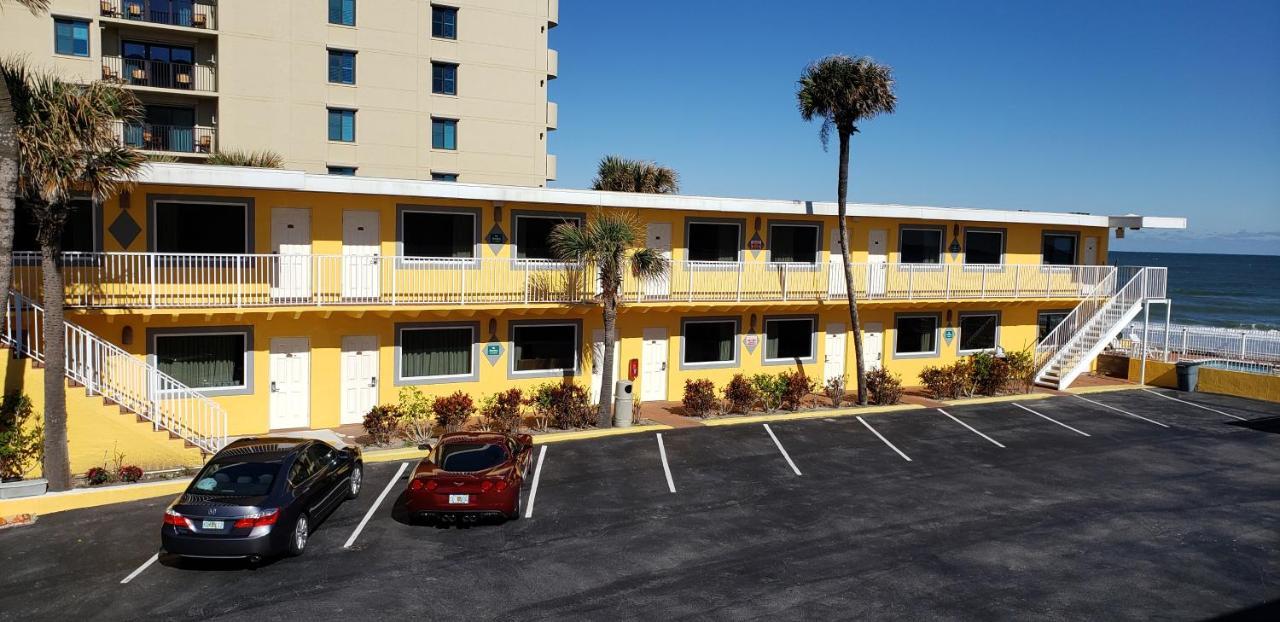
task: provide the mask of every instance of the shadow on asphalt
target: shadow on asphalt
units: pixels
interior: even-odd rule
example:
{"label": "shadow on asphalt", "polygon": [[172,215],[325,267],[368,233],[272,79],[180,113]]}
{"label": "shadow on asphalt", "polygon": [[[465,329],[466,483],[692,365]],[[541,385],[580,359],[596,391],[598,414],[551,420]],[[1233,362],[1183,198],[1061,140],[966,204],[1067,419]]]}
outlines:
{"label": "shadow on asphalt", "polygon": [[417,527],[434,527],[438,529],[447,529],[454,526],[460,529],[467,529],[473,527],[495,526],[507,523],[507,519],[483,516],[479,517],[472,523],[465,523],[459,522],[452,524],[437,521],[429,522],[411,515],[407,509],[407,491],[402,491],[391,506],[391,518],[402,525]]}
{"label": "shadow on asphalt", "polygon": [[1230,422],[1227,424],[1263,432],[1280,433],[1280,416],[1269,417],[1242,422]]}
{"label": "shadow on asphalt", "polygon": [[1254,606],[1211,618],[1206,622],[1273,622],[1280,619],[1280,599],[1276,599]]}

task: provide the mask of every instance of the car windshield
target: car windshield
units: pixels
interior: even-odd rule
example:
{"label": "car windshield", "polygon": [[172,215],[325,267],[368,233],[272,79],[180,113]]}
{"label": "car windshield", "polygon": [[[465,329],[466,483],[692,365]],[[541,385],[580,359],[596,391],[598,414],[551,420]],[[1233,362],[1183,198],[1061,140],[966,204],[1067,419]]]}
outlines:
{"label": "car windshield", "polygon": [[444,471],[461,472],[469,472],[485,470],[495,467],[503,463],[506,458],[506,451],[500,444],[480,443],[450,443],[441,447],[440,454],[440,466]]}
{"label": "car windshield", "polygon": [[264,462],[216,461],[209,463],[194,482],[191,492],[197,494],[221,496],[260,496],[268,494],[275,479],[281,468],[281,461]]}

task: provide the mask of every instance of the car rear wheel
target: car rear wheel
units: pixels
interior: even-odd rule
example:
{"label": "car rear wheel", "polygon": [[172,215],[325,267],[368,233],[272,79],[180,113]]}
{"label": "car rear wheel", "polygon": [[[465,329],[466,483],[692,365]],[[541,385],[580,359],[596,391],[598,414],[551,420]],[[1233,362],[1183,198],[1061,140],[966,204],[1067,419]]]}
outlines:
{"label": "car rear wheel", "polygon": [[301,513],[295,523],[293,532],[290,537],[288,552],[289,556],[299,556],[304,552],[309,536],[309,525],[308,518],[306,513]]}
{"label": "car rear wheel", "polygon": [[518,520],[522,513],[522,504],[520,495],[517,490],[514,506],[514,512],[507,516],[508,520]]}
{"label": "car rear wheel", "polygon": [[363,472],[362,464],[358,463],[353,467],[349,480],[349,489],[346,499],[351,500],[356,499],[359,495],[362,486]]}

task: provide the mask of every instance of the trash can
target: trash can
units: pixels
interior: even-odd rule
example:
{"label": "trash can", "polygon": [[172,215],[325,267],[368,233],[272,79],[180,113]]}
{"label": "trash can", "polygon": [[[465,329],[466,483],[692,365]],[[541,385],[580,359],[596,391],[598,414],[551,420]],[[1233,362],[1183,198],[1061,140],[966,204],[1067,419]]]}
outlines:
{"label": "trash can", "polygon": [[618,380],[615,386],[614,397],[614,415],[616,427],[631,427],[633,418],[633,382],[628,380]]}
{"label": "trash can", "polygon": [[1177,386],[1178,390],[1188,392],[1195,392],[1198,380],[1198,370],[1202,363],[1200,362],[1177,362],[1176,369]]}

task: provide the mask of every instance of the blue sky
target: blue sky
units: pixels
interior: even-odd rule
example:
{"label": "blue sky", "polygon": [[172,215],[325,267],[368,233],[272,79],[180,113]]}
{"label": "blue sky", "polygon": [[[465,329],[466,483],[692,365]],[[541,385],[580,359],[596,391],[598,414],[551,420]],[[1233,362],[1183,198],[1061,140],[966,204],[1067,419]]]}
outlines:
{"label": "blue sky", "polygon": [[[822,0],[800,2],[653,0],[641,4],[561,0],[560,26],[551,32],[551,45],[560,51],[560,78],[551,83],[551,99],[559,103],[559,129],[551,134],[550,150],[559,156],[559,187],[587,187],[599,157],[608,153],[655,160],[681,171],[683,194],[835,200],[836,156],[821,149],[815,124],[804,124],[795,109],[794,83],[807,62],[830,53],[868,55],[895,68],[899,106],[896,114],[865,123],[852,148],[850,200],[947,206],[1187,216],[1191,231],[1157,236],[1140,231],[1117,243],[1118,249],[1280,253],[1280,1],[881,2]],[[1251,237],[1224,235],[1244,231]]]}

